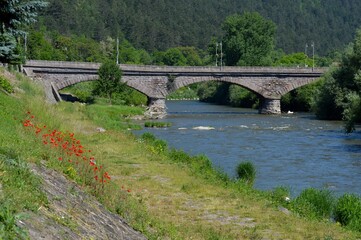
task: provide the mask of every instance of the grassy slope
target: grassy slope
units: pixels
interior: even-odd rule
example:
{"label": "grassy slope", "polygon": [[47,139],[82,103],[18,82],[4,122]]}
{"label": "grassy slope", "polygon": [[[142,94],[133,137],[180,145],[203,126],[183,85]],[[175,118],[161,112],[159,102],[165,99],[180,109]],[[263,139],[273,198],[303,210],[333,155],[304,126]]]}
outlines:
{"label": "grassy slope", "polygon": [[[237,189],[233,186],[225,186],[219,182],[199,177],[190,167],[179,163],[173,163],[165,157],[154,152],[147,144],[139,142],[128,132],[108,129],[106,119],[96,125],[88,119],[86,105],[63,103],[56,106],[49,106],[43,103],[40,91],[35,91],[25,79],[21,82],[16,81],[31,97],[21,98],[10,97],[0,92],[1,118],[7,121],[0,121],[0,141],[2,149],[10,149],[22,158],[28,161],[35,162],[42,158],[44,151],[40,145],[33,144],[31,137],[26,134],[18,120],[29,110],[46,124],[57,129],[74,131],[83,144],[93,151],[95,157],[104,163],[109,171],[118,189],[129,189],[132,196],[135,200],[120,211],[116,204],[124,199],[115,199],[110,192],[101,197],[103,202],[108,204],[109,208],[119,212],[133,225],[147,234],[150,238],[193,239],[343,239],[357,239],[356,233],[347,231],[336,224],[325,222],[316,222],[303,219],[293,215],[288,215],[280,211],[260,193],[246,188]],[[101,134],[96,132],[96,127],[103,127],[109,130]],[[40,197],[38,205],[43,204]],[[96,110],[91,113],[96,115]],[[24,95],[19,93],[15,96]],[[49,166],[54,165],[49,162]],[[142,211],[146,208],[147,212]]]}

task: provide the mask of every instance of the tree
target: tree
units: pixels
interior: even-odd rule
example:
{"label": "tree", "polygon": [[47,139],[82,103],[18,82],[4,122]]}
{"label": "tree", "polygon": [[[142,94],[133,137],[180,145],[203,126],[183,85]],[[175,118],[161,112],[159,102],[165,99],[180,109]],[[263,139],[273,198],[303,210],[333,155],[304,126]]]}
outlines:
{"label": "tree", "polygon": [[223,25],[223,29],[225,34],[222,40],[223,44],[224,58],[227,65],[236,66],[234,65],[245,66],[250,66],[271,65],[271,54],[274,48],[274,39],[276,27],[272,21],[264,19],[260,14],[247,12],[242,15],[237,14],[227,17]]}
{"label": "tree", "polygon": [[326,119],[344,119],[346,124],[345,128],[347,132],[352,132],[355,128],[355,123],[361,122],[361,45],[361,29],[357,30],[355,39],[351,45],[346,50],[341,62],[338,67],[337,67],[325,75],[323,85],[322,85],[319,93],[316,97],[316,102],[315,106],[316,114],[319,118]]}
{"label": "tree", "polygon": [[12,62],[19,58],[16,38],[22,35],[25,35],[25,32],[21,29],[26,25],[28,25],[34,22],[37,16],[37,11],[47,5],[47,3],[42,1],[32,1],[10,0],[0,0],[0,17],[0,61],[6,63]]}
{"label": "tree", "polygon": [[106,61],[108,62],[103,63],[99,69],[98,71],[99,79],[98,78],[96,89],[102,93],[106,94],[109,100],[109,104],[112,104],[112,95],[117,91],[121,84],[122,71],[116,63],[110,61]]}

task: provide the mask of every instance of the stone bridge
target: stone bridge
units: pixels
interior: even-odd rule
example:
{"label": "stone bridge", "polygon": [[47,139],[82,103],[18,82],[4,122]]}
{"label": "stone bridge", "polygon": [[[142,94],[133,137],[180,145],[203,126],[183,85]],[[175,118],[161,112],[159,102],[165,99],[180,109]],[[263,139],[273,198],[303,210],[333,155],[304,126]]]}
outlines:
{"label": "stone bridge", "polygon": [[[209,81],[215,81],[226,82],[239,85],[255,93],[263,99],[259,112],[262,113],[279,114],[281,111],[280,100],[282,96],[291,91],[302,86],[309,84],[317,80],[327,69],[325,68],[302,68],[268,67],[195,67],[145,66],[120,64],[119,66],[123,72],[122,81],[131,87],[144,94],[148,97],[148,114],[153,117],[163,117],[166,113],[165,100],[167,95],[182,87],[195,83]],[[47,97],[55,101],[61,100],[58,90],[77,83],[87,81],[98,80],[97,71],[101,64],[93,63],[71,62],[43,61],[33,61],[27,61],[23,67],[24,73],[31,77],[42,80],[46,89]]]}

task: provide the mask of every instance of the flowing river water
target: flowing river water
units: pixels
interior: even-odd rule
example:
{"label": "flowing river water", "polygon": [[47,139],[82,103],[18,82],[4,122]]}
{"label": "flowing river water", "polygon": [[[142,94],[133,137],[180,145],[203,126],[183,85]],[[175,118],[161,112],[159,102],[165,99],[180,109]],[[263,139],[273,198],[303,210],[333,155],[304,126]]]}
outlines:
{"label": "flowing river water", "polygon": [[257,110],[244,109],[208,104],[195,101],[167,101],[168,115],[163,121],[171,122],[172,126],[165,129],[145,129],[135,133],[151,132],[158,138],[167,141],[169,146],[178,149],[182,149],[190,154],[205,154],[212,162],[215,167],[219,168],[233,178],[236,174],[235,170],[238,163],[245,161],[251,161],[257,169],[255,188],[266,190],[270,190],[278,186],[289,187],[292,194],[299,194],[303,189],[311,187],[329,189],[338,194],[347,192],[361,195],[361,133],[345,134],[341,122],[324,121],[316,120],[312,114],[299,113],[279,115],[275,116],[258,114]]}

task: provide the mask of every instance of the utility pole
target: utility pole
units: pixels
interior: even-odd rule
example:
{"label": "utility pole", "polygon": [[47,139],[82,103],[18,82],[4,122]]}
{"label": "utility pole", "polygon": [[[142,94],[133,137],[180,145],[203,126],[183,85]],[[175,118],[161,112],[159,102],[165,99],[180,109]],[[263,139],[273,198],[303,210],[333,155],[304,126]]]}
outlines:
{"label": "utility pole", "polygon": [[220,42],[220,52],[221,50],[220,59],[220,65],[222,71],[223,59],[223,57],[222,59],[223,55],[222,42]]}
{"label": "utility pole", "polygon": [[216,56],[215,54],[216,58],[216,68],[218,65],[218,41],[216,44]]}
{"label": "utility pole", "polygon": [[116,45],[117,50],[116,61],[117,66],[119,63],[119,39],[117,36]]}

